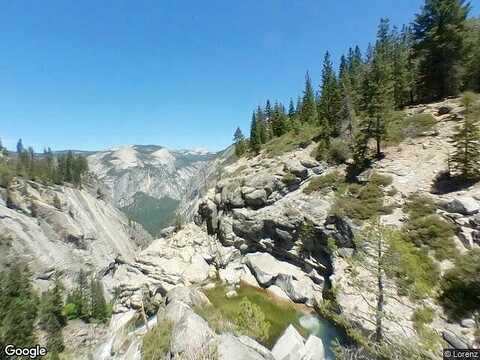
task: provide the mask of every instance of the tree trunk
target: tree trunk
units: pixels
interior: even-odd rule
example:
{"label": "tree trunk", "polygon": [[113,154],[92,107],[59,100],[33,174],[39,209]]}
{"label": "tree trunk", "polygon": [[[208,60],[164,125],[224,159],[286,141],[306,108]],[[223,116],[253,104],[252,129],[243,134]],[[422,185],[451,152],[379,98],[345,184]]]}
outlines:
{"label": "tree trunk", "polygon": [[376,150],[377,158],[380,159],[381,155],[381,143],[380,124],[380,119],[381,118],[377,117],[376,122]]}
{"label": "tree trunk", "polygon": [[375,338],[376,342],[380,343],[383,337],[382,324],[383,313],[384,305],[384,294],[383,271],[383,263],[382,259],[383,255],[382,252],[383,250],[382,235],[380,235],[378,240],[377,257],[378,255],[377,264],[377,277],[378,295],[377,299],[376,320],[376,331]]}

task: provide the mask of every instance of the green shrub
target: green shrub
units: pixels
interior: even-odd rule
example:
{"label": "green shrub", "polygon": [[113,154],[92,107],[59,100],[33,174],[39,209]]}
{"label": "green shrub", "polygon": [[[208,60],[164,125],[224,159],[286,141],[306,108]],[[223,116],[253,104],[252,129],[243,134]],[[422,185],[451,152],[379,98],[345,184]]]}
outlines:
{"label": "green shrub", "polygon": [[407,212],[411,218],[417,218],[431,215],[435,214],[436,209],[437,207],[435,201],[430,197],[422,195],[416,193],[409,196],[404,208],[405,212]]}
{"label": "green shrub", "polygon": [[316,126],[309,124],[299,124],[294,129],[279,137],[274,138],[264,145],[265,155],[270,156],[277,156],[282,154],[288,152],[292,151],[302,146],[311,142],[313,138],[319,134],[320,128]]}
{"label": "green shrub", "polygon": [[348,143],[341,139],[337,138],[331,141],[329,146],[328,151],[327,159],[329,163],[336,164],[344,164],[348,159],[352,157],[352,153]]}
{"label": "green shrub", "polygon": [[344,181],[342,175],[338,172],[332,172],[325,175],[320,176],[312,178],[307,185],[302,191],[306,194],[310,194],[317,191],[322,192],[327,192],[332,190],[336,190]]}
{"label": "green shrub", "polygon": [[79,310],[77,305],[73,303],[69,303],[64,306],[63,311],[64,316],[69,320],[71,320],[79,318]]}
{"label": "green shrub", "polygon": [[404,227],[404,231],[409,241],[420,247],[425,247],[433,251],[435,256],[439,260],[444,260],[448,258],[454,258],[456,255],[456,249],[452,238],[455,234],[455,230],[454,226],[443,219],[435,213],[437,206],[434,200],[430,197],[418,194],[413,194],[408,199],[404,207],[405,212],[409,213],[409,218]]}
{"label": "green shrub", "polygon": [[341,216],[346,216],[354,220],[365,221],[377,216],[391,213],[391,208],[384,205],[384,191],[376,182],[370,182],[365,185],[357,184],[350,184],[345,190],[344,194],[338,194],[331,211],[334,214]]}
{"label": "green shrub", "polygon": [[197,306],[194,310],[197,314],[207,321],[211,328],[213,328],[217,333],[232,332],[237,331],[236,326],[227,316],[222,313],[221,309],[213,306]]}
{"label": "green shrub", "polygon": [[372,185],[386,187],[392,184],[394,182],[393,181],[392,177],[374,172],[370,177],[369,179],[369,183],[374,184]]}
{"label": "green shrub", "polygon": [[434,252],[435,258],[439,260],[454,259],[456,255],[456,249],[453,240],[453,236],[455,235],[454,226],[444,220],[437,215],[427,215],[429,216],[417,217],[411,217],[405,226],[406,235],[410,241],[420,247],[425,246]]}
{"label": "green shrub", "polygon": [[405,122],[404,133],[406,137],[417,137],[422,136],[426,132],[430,131],[436,126],[436,121],[434,117],[430,114],[416,114],[405,118]]}
{"label": "green shrub", "polygon": [[317,146],[313,152],[312,155],[315,159],[319,161],[328,160],[329,154],[329,144],[324,140],[320,140],[322,141],[319,141]]}
{"label": "green shrub", "polygon": [[400,143],[407,138],[413,138],[421,136],[425,133],[434,129],[436,122],[435,118],[429,114],[417,114],[409,116],[405,116],[405,113],[400,111],[392,114],[392,115],[387,124],[387,135],[386,140],[388,144],[395,145]]}
{"label": "green shrub", "polygon": [[398,285],[400,294],[409,296],[414,299],[422,299],[432,295],[438,283],[440,272],[437,266],[424,249],[420,249],[410,242],[403,232],[399,231],[393,231],[389,237],[389,243],[390,247],[388,255],[388,272],[391,277],[395,279],[396,284]]}
{"label": "green shrub", "polygon": [[412,316],[412,320],[414,323],[416,327],[421,327],[420,326],[432,323],[434,319],[435,315],[435,310],[430,307],[426,306],[419,308],[415,309],[415,310]]}
{"label": "green shrub", "polygon": [[298,180],[296,176],[290,172],[288,172],[282,177],[282,181],[285,185],[289,186],[293,184]]}
{"label": "green shrub", "polygon": [[269,338],[270,328],[270,323],[265,319],[265,315],[259,306],[251,302],[248,298],[244,297],[241,302],[235,319],[235,322],[240,332],[246,335],[261,341],[265,341]]}
{"label": "green shrub", "polygon": [[441,337],[433,330],[427,325],[431,323],[434,319],[435,315],[434,309],[428,307],[416,308],[411,320],[414,322],[414,327],[421,340],[421,343],[426,350],[434,351],[441,347],[442,343]]}
{"label": "green shrub", "polygon": [[10,184],[14,176],[14,174],[13,170],[8,167],[6,163],[3,163],[1,159],[0,158],[0,186],[5,188],[9,187]]}
{"label": "green shrub", "polygon": [[421,340],[422,347],[428,351],[433,352],[437,351],[444,344],[442,338],[436,331],[429,327],[424,325],[425,326],[421,326],[416,330]]}
{"label": "green shrub", "polygon": [[161,321],[146,334],[143,339],[142,348],[142,355],[144,360],[164,360],[165,356],[169,350],[171,337],[172,325],[170,322],[163,320],[165,321]]}
{"label": "green shrub", "polygon": [[443,306],[451,318],[458,319],[471,316],[476,312],[480,312],[480,249],[474,249],[469,252],[459,257],[455,263],[455,267],[446,272],[441,282],[441,294],[439,298],[440,302]]}

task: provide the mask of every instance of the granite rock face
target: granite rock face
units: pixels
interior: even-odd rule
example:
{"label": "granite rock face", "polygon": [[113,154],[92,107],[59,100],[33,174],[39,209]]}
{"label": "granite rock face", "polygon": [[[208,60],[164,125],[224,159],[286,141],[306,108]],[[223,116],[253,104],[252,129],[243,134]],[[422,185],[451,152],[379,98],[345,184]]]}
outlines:
{"label": "granite rock face", "polygon": [[69,285],[80,269],[97,273],[104,281],[105,285],[109,288],[111,276],[121,263],[132,260],[136,251],[151,242],[151,236],[144,231],[140,225],[128,220],[124,214],[108,203],[88,191],[65,186],[49,186],[29,181],[18,179],[11,184],[14,203],[7,207],[4,200],[0,201],[0,226],[2,254],[0,264],[5,265],[12,261],[23,261],[29,264],[38,285],[44,288],[55,273],[63,274],[64,282]]}
{"label": "granite rock face", "polygon": [[[225,160],[231,157],[233,150],[229,148],[219,153],[212,153],[202,149],[194,150],[170,150],[162,146],[150,145],[129,145],[105,151],[97,152],[88,156],[89,168],[105,185],[105,191],[117,207],[133,214],[134,218],[141,223],[148,226],[149,230],[156,234],[173,220],[175,213],[180,213],[187,221],[191,220],[197,209],[199,199],[211,184],[217,170]],[[157,214],[159,218],[152,224],[150,217],[151,211],[156,211],[166,203],[172,204]],[[138,208],[144,209],[143,213],[134,212]]]}

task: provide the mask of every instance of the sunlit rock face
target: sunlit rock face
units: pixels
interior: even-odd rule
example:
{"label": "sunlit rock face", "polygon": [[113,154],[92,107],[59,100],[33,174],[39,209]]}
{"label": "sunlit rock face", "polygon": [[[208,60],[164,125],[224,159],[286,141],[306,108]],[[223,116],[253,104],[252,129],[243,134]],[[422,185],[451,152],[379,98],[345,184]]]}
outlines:
{"label": "sunlit rock face", "polygon": [[190,219],[196,208],[196,202],[204,189],[208,187],[208,182],[225,153],[212,153],[202,149],[192,150],[170,150],[164,147],[153,145],[130,145],[95,153],[88,157],[90,168],[106,186],[106,190],[116,206],[122,210],[131,218],[142,224],[150,233],[157,235],[164,228],[172,224],[177,211],[181,213],[186,220]]}
{"label": "sunlit rock face", "polygon": [[72,281],[80,269],[97,273],[102,277],[111,273],[118,264],[132,259],[136,251],[150,243],[153,238],[138,224],[129,220],[124,214],[107,201],[98,197],[96,189],[92,186],[85,186],[81,189],[68,186],[46,185],[31,181],[27,181],[19,178],[12,183],[10,190],[10,202],[8,208],[3,192],[0,197],[0,267],[17,262],[28,264],[36,282],[47,286],[54,274],[63,274],[66,286]]}

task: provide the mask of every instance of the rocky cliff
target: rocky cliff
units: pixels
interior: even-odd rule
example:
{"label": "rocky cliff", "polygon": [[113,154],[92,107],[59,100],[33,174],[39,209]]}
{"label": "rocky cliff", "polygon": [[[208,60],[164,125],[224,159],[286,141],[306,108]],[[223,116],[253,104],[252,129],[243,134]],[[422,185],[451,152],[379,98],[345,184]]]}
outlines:
{"label": "rocky cliff", "polygon": [[109,277],[117,264],[133,260],[133,255],[140,247],[145,246],[151,241],[150,235],[139,225],[128,220],[126,216],[109,203],[97,197],[95,190],[79,189],[67,186],[44,185],[31,181],[17,179],[12,184],[8,195],[9,201],[8,208],[6,202],[7,195],[5,189],[1,189],[0,212],[0,234],[2,253],[0,261],[3,266],[19,261],[27,263],[33,272],[36,283],[42,286],[56,273],[62,274],[67,286],[80,269],[96,272],[102,277]]}
{"label": "rocky cliff", "polygon": [[[255,251],[267,252],[298,267],[307,278],[317,285],[332,283],[344,317],[361,328],[371,331],[375,330],[375,293],[366,289],[360,290],[353,284],[373,278],[372,272],[357,273],[353,271],[350,259],[355,250],[354,236],[361,227],[352,221],[353,214],[347,212],[338,217],[332,209],[335,202],[334,190],[304,191],[322,175],[346,171],[344,166],[328,166],[313,160],[314,143],[304,148],[272,158],[264,154],[251,159],[242,159],[226,168],[223,177],[200,206],[197,223],[204,223],[208,233],[217,237],[222,244],[235,247],[243,253]],[[437,214],[455,228],[455,252],[460,255],[480,245],[480,229],[478,222],[480,207],[480,184],[446,192],[438,189],[438,181],[447,168],[448,155],[452,149],[450,139],[455,127],[463,118],[463,108],[457,99],[450,99],[443,102],[406,109],[406,115],[427,114],[435,119],[436,126],[427,132],[386,149],[385,158],[374,163],[371,169],[358,177],[361,182],[368,183],[373,173],[391,178],[392,182],[384,187],[385,203],[394,210],[390,214],[380,215],[381,223],[399,228],[407,220],[404,206],[411,193],[427,196],[438,204]],[[465,319],[462,324],[449,322],[442,309],[431,301],[416,303],[401,293],[394,282],[387,279],[385,285],[391,298],[385,305],[384,329],[388,336],[416,339],[418,335],[412,320],[415,311],[426,304],[433,307],[437,314],[432,325],[432,330],[447,341],[450,346],[475,346],[471,319]],[[299,289],[303,277],[289,270],[291,285],[282,289],[293,301],[309,303],[308,296],[292,293],[291,289]],[[263,280],[258,278],[260,286],[267,287],[284,283],[282,277],[266,276]],[[452,259],[446,259],[438,264],[443,271],[453,266]],[[266,269],[275,268],[274,264],[267,264]],[[244,260],[249,265],[249,254]]]}
{"label": "rocky cliff", "polygon": [[115,205],[144,226],[151,233],[157,235],[162,228],[172,225],[177,211],[186,219],[190,219],[196,208],[196,202],[208,186],[211,177],[221,160],[228,156],[229,152],[218,153],[212,153],[202,150],[169,150],[161,146],[149,145],[132,145],[106,151],[94,153],[88,157],[90,168],[106,186],[107,195],[111,197]]}

